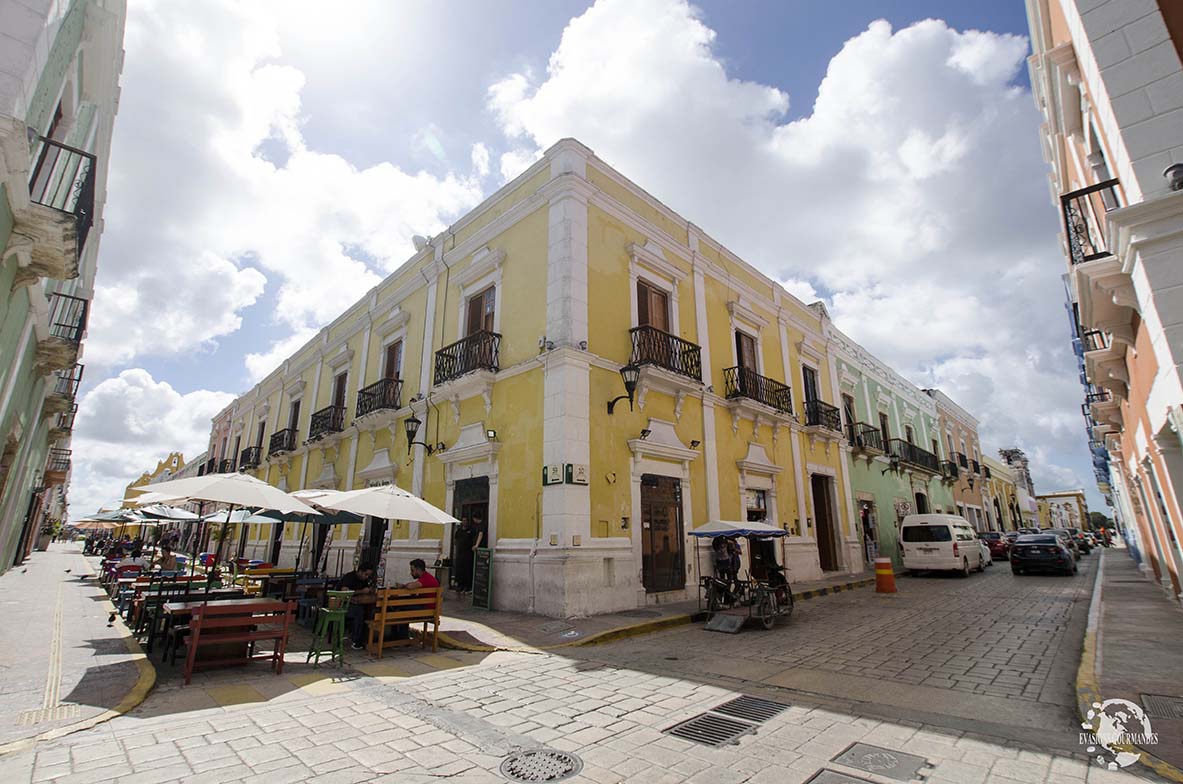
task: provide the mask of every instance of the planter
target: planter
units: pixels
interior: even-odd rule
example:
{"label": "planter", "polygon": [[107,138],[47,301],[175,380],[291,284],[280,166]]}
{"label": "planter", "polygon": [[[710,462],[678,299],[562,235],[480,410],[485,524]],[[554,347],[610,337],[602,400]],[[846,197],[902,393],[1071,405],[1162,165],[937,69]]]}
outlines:
{"label": "planter", "polygon": [[38,537],[35,548],[38,551],[47,551],[51,541],[51,534],[40,534]]}

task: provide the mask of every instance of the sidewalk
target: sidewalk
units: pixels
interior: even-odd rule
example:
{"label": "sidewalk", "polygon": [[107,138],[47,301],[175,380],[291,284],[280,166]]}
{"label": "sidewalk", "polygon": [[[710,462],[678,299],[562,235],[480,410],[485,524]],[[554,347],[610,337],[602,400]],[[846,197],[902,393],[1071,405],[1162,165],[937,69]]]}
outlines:
{"label": "sidewalk", "polygon": [[5,715],[0,720],[0,751],[10,744],[88,726],[134,707],[150,690],[155,675],[122,625],[107,626],[111,606],[95,580],[80,543],[54,543],[48,552],[36,552],[22,565],[13,568],[0,578],[0,603],[4,608],[4,623],[0,625],[0,699]]}
{"label": "sidewalk", "polygon": [[[598,643],[651,632],[696,621],[704,610],[697,601],[679,602],[581,618],[557,619],[523,613],[485,610],[473,607],[449,592],[445,600],[440,629],[440,646],[462,650],[487,652],[495,650],[545,650]],[[869,572],[855,575],[841,575],[821,580],[798,583],[792,586],[796,600],[801,601],[874,584],[874,574]]]}
{"label": "sidewalk", "polygon": [[1179,769],[1183,769],[1183,612],[1165,596],[1157,585],[1145,579],[1125,549],[1110,549],[1104,555],[1096,640],[1096,689],[1102,701],[1121,698],[1147,708],[1147,694],[1176,698],[1175,718],[1170,718],[1152,709],[1147,709],[1147,716],[1158,739],[1158,744],[1145,746],[1145,751],[1177,769],[1175,774],[1150,764],[1161,775],[1179,781]]}

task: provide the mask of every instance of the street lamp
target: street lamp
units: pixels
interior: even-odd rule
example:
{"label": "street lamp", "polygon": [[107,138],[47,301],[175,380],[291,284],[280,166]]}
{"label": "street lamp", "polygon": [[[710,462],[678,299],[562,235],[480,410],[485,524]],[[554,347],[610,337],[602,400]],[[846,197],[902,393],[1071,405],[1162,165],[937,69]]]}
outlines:
{"label": "street lamp", "polygon": [[432,454],[435,451],[442,448],[442,444],[434,446],[428,444],[424,442],[418,442],[414,440],[418,430],[422,423],[419,419],[412,414],[404,423],[408,444],[408,454],[410,454],[412,445],[418,444],[424,447],[428,455]]}
{"label": "street lamp", "polygon": [[622,367],[619,371],[626,390],[626,394],[619,396],[607,403],[607,410],[609,415],[613,414],[615,404],[619,401],[627,398],[629,402],[631,412],[633,409],[634,394],[639,378],[640,369],[635,365],[629,364]]}

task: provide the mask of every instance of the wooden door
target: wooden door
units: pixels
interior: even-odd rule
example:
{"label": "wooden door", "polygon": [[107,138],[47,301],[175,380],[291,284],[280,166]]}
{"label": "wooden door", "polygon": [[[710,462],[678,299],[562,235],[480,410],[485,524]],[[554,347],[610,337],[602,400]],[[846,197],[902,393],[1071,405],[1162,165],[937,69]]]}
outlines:
{"label": "wooden door", "polygon": [[814,368],[807,366],[803,366],[804,396],[807,403],[819,400],[817,378],[817,372]]}
{"label": "wooden door", "polygon": [[344,408],[346,399],[347,377],[347,373],[341,373],[336,376],[334,380],[332,406]]}
{"label": "wooden door", "polygon": [[643,584],[647,592],[652,593],[684,589],[685,585],[685,575],[683,539],[683,526],[680,481],[675,478],[647,474],[642,476],[641,489],[641,533]]}
{"label": "wooden door", "polygon": [[400,378],[403,345],[402,341],[398,340],[387,346],[384,353],[383,376],[384,379],[396,379]]}
{"label": "wooden door", "polygon": [[495,300],[495,287],[492,286],[473,296],[468,300],[466,321],[467,319],[466,336],[470,336],[481,331],[494,332]]}
{"label": "wooden door", "polygon": [[638,310],[638,326],[651,326],[666,332],[670,332],[669,306],[667,293],[643,281],[638,281],[637,286]]}
{"label": "wooden door", "polygon": [[815,518],[815,529],[819,553],[820,566],[823,571],[835,571],[839,569],[837,549],[835,517],[830,495],[831,478],[824,475],[814,474],[810,476]]}

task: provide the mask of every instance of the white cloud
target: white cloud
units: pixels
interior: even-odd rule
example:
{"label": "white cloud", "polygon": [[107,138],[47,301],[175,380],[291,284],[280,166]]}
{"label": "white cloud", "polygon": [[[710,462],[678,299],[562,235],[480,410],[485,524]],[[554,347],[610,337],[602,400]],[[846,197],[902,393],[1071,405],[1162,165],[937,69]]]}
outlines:
{"label": "white cloud", "polygon": [[488,149],[483,143],[477,143],[472,146],[471,158],[474,171],[477,176],[482,178],[488,175],[490,168],[490,154]]}
{"label": "white cloud", "polygon": [[264,378],[317,334],[318,330],[313,328],[301,328],[288,337],[274,343],[267,352],[259,353],[248,353],[245,358],[245,362],[250,382],[256,383]]}
{"label": "white cloud", "polygon": [[146,370],[136,368],[124,371],[117,376],[103,381],[81,399],[72,442],[73,462],[70,490],[70,516],[74,519],[121,500],[124,487],[173,451],[182,451],[187,459],[192,459],[205,450],[209,439],[211,418],[234,399],[234,394],[202,390],[182,395],[166,382],[155,380]]}
{"label": "white cloud", "polygon": [[241,328],[241,312],[260,297],[266,280],[278,289],[274,320],[293,330],[318,326],[334,317],[413,253],[411,235],[434,233],[481,199],[480,181],[463,176],[409,172],[384,162],[359,169],[339,154],[311,149],[302,136],[304,73],[274,61],[282,54],[278,29],[286,8],[275,2],[242,4],[216,0],[195,4],[148,1],[130,5],[125,44],[127,51],[114,144],[100,270],[88,346],[90,361],[109,366],[147,354],[180,354]]}
{"label": "white cloud", "polygon": [[926,20],[899,30],[876,20],[834,54],[809,115],[784,123],[789,97],[774,86],[733,79],[712,49],[715,37],[692,6],[679,0],[602,0],[568,25],[543,74],[511,73],[490,88],[488,105],[515,149],[513,163],[567,135],[577,137],[614,166],[808,301],[822,288],[838,326],[917,383],[938,386],[980,417],[986,447],[1021,444],[1045,461],[1049,481],[1091,473],[1078,407],[1081,397],[1062,308],[1061,260],[1038,142],[1039,116],[1028,93],[1011,83],[1026,54],[1026,40],[1018,36],[952,29],[939,20]]}

